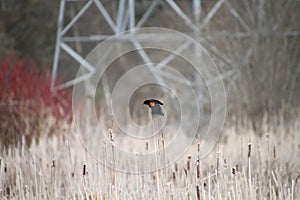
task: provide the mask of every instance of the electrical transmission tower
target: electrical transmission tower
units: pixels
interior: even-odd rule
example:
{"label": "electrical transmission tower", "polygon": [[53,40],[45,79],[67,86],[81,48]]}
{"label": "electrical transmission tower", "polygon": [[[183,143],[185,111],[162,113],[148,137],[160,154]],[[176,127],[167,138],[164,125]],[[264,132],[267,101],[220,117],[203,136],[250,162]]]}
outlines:
{"label": "electrical transmission tower", "polygon": [[[60,7],[58,19],[57,38],[53,65],[52,82],[51,88],[53,92],[61,90],[74,85],[75,82],[87,80],[94,71],[94,67],[84,61],[84,56],[73,48],[68,44],[74,42],[79,43],[100,42],[114,35],[124,31],[143,27],[147,20],[151,20],[151,16],[157,7],[161,4],[168,6],[169,12],[173,12],[189,29],[189,34],[199,40],[201,34],[201,30],[205,27],[217,12],[224,2],[224,0],[216,1],[214,5],[204,18],[200,22],[201,8],[201,0],[192,0],[192,14],[188,13],[181,8],[178,4],[180,1],[176,2],[172,0],[152,0],[147,7],[142,15],[139,12],[139,20],[136,14],[136,3],[139,1],[131,0],[119,0],[117,3],[117,13],[115,21],[107,10],[101,0],[60,0]],[[77,24],[81,17],[85,15],[90,7],[95,7],[99,10],[99,15],[105,22],[111,30],[112,34],[100,34],[94,33],[93,35],[83,36],[70,34],[70,30]],[[89,73],[77,78],[69,80],[58,85],[55,85],[56,78],[58,73],[58,68],[63,67],[59,65],[59,59],[60,61],[62,50],[87,69]],[[84,4],[80,10],[73,14],[73,16],[66,24],[66,13],[76,2],[83,2]],[[249,30],[243,21],[239,17],[236,11],[227,2],[228,7],[239,21]],[[146,63],[150,60],[146,53],[143,50],[139,51],[141,57]],[[167,64],[175,57],[171,55],[165,58],[162,63]],[[178,50],[186,48],[189,44],[184,44]],[[140,44],[138,43],[133,43],[137,48]],[[151,40],[157,37],[153,38],[148,38]]]}
{"label": "electrical transmission tower", "polygon": [[[196,40],[205,42],[210,38],[224,39],[253,37],[256,33],[233,5],[230,0],[217,0],[213,1],[195,0],[188,1],[160,0],[147,0],[143,1],[127,0],[106,1],[102,0],[60,0],[60,7],[58,17],[57,38],[53,66],[51,91],[55,93],[60,90],[73,86],[75,83],[89,79],[95,71],[94,66],[84,60],[85,55],[69,44],[74,43],[79,44],[100,42],[114,35],[127,30],[144,27],[146,23],[152,19],[154,13],[159,9],[161,21],[170,20],[167,15],[173,14],[173,21],[169,23],[177,23],[178,21],[186,27],[187,31],[179,30],[187,33]],[[83,35],[71,33],[72,28],[79,23],[81,18],[85,15],[92,6],[99,12],[99,17],[105,25],[105,29],[110,29],[110,34],[96,33],[89,35]],[[66,53],[79,64],[85,67],[88,73],[56,85],[57,76],[61,67],[66,67],[59,64],[62,52]],[[239,31],[232,31],[224,30],[213,32],[214,31],[204,32],[212,20],[219,12],[226,13],[231,16],[232,21],[240,26]],[[222,76],[216,79],[224,79],[231,77],[232,82],[237,76],[233,67],[234,63],[230,58],[221,57],[217,47],[208,45],[207,46],[221,61],[227,68],[221,72]],[[258,20],[262,20],[265,13],[264,6],[264,0],[259,0],[257,5],[258,11]],[[286,37],[295,35],[299,36],[299,32],[289,32],[279,33],[274,31],[266,34],[276,34],[281,37]],[[149,63],[150,59],[145,50],[139,50],[140,56],[145,63]],[[74,5],[79,2],[83,5],[80,8],[73,12],[72,16],[66,16],[67,11],[70,11]],[[167,64],[173,60],[176,55],[170,55],[160,62],[163,64]],[[245,51],[244,59],[248,58],[251,53],[252,46],[249,44],[249,49]],[[158,82],[163,80],[159,77],[168,72],[159,71],[161,72],[155,76]],[[144,2],[145,10],[137,12],[137,7]],[[192,44],[185,43],[178,48],[178,52]],[[105,5],[113,3],[116,5],[114,9],[109,10]],[[214,83],[217,80],[211,79],[206,84]],[[151,41],[160,36],[146,38]],[[140,44],[137,41],[133,45],[139,48]],[[189,6],[184,7],[181,5],[187,2]],[[157,66],[149,66],[150,71]],[[166,19],[164,19],[164,13],[166,13]],[[265,28],[261,25],[260,30]],[[152,22],[151,26],[156,26]],[[276,23],[274,26],[276,31]],[[211,5],[208,8],[207,4]]]}

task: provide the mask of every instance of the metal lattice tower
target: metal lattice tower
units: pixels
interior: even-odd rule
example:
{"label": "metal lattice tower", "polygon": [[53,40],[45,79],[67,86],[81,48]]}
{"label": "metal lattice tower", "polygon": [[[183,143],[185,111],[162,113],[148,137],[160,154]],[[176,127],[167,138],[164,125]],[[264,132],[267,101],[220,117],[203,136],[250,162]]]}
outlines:
{"label": "metal lattice tower", "polygon": [[[191,0],[192,9],[192,13],[188,13],[179,6],[180,1],[168,0],[151,0],[149,5],[139,19],[137,18],[136,11],[136,3],[139,1],[131,0],[121,0],[117,1],[117,16],[115,21],[104,5],[102,0],[61,0],[58,19],[57,40],[55,48],[53,67],[51,91],[55,92],[74,85],[75,82],[88,80],[95,71],[94,67],[85,61],[84,60],[84,56],[73,49],[68,43],[72,42],[83,43],[89,42],[102,41],[115,34],[131,29],[143,27],[146,22],[151,18],[151,14],[157,9],[158,5],[162,4],[167,5],[171,12],[178,16],[183,23],[192,31],[189,34],[199,41],[202,37],[206,37],[202,32],[207,26],[214,16],[221,10],[227,9],[228,13],[233,17],[243,30],[242,32],[226,32],[210,33],[207,37],[214,37],[229,38],[227,37],[242,38],[249,37],[254,34],[250,27],[243,19],[238,12],[232,5],[229,0],[217,0],[213,2],[213,6],[204,14],[202,13],[202,9],[203,0]],[[87,11],[92,6],[96,7],[99,11],[99,17],[102,17],[112,32],[112,35],[95,34],[88,36],[76,36],[68,34],[70,30]],[[69,55],[76,61],[87,69],[88,73],[76,78],[57,85],[54,84],[57,76],[61,54],[62,50]],[[74,15],[68,23],[64,24],[65,18],[66,18],[65,14],[69,6],[77,2],[81,2],[85,5],[77,12]],[[264,0],[259,0],[258,11],[259,15],[263,16],[265,11],[263,7],[264,3]],[[275,33],[281,37],[299,35],[299,32],[285,32],[283,33]],[[149,63],[150,59],[145,51],[141,50],[139,53],[142,59],[147,63]],[[222,78],[225,78],[234,74],[234,70],[229,68],[226,72],[222,74]],[[160,63],[165,64],[170,62],[175,56],[173,55],[169,55]],[[183,44],[183,46],[177,49],[179,52],[191,44]],[[139,42],[134,42],[135,47],[140,47]],[[154,69],[156,66],[149,65],[150,71]],[[160,75],[156,75],[158,81],[162,81]],[[209,84],[214,82],[216,80],[210,80]],[[231,59],[222,59],[226,62]],[[245,51],[247,56],[247,51]]]}
{"label": "metal lattice tower", "polygon": [[[87,80],[95,70],[89,63],[85,62],[83,56],[68,45],[68,42],[92,42],[104,40],[113,35],[126,30],[143,27],[144,23],[148,20],[151,15],[160,3],[168,4],[171,8],[195,34],[193,35],[199,36],[201,29],[205,27],[220,7],[224,2],[224,0],[217,1],[211,10],[204,19],[204,20],[200,22],[201,6],[201,0],[193,0],[192,4],[193,6],[193,14],[191,18],[181,9],[175,1],[171,0],[153,0],[140,19],[136,22],[135,7],[135,0],[120,0],[118,3],[117,20],[114,21],[100,0],[80,0],[86,3],[73,17],[68,24],[64,25],[65,14],[68,5],[79,1],[73,0],[61,0],[58,21],[57,40],[55,50],[51,88],[53,92],[72,86],[75,82]],[[68,32],[74,25],[87,11],[92,6],[96,6],[99,11],[99,17],[103,17],[113,32],[112,35],[97,35],[97,34],[90,36],[72,36],[68,35]],[[59,66],[59,62],[61,51],[64,51],[79,63],[83,64],[89,72],[81,77],[67,81],[59,85],[55,85],[55,82]],[[139,51],[141,57],[146,63],[150,60],[146,53],[143,50]],[[175,56],[167,56],[161,63],[166,64],[172,60]],[[133,44],[137,47],[140,47],[140,43],[136,42]],[[190,44],[184,44],[184,46],[180,48],[185,48]],[[150,69],[156,66],[149,66]],[[178,51],[180,51],[179,47]],[[159,76],[155,76],[159,78]]]}

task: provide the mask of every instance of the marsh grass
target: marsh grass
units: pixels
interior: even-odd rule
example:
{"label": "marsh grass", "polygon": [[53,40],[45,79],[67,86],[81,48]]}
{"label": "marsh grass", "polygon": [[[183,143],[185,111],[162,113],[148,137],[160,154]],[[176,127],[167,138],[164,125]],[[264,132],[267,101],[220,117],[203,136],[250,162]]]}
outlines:
{"label": "marsh grass", "polygon": [[[1,152],[0,161],[0,199],[7,199],[300,199],[300,193],[300,141],[299,137],[300,124],[297,120],[287,126],[282,122],[273,125],[265,120],[262,125],[265,129],[261,136],[257,135],[254,130],[244,124],[227,125],[219,143],[205,159],[199,159],[201,141],[195,141],[186,154],[166,168],[149,173],[135,174],[120,172],[106,167],[91,156],[83,146],[73,127],[68,130],[70,133],[61,138],[61,134],[56,134],[51,138],[41,137],[39,143],[33,142],[29,148],[24,143],[16,147],[11,146]],[[115,154],[102,154],[102,160],[107,163],[117,162],[121,159],[114,149],[116,133],[111,130],[109,140],[105,145],[106,152],[111,151]],[[124,144],[138,148],[147,149],[149,144],[133,144],[129,138],[122,138]],[[144,159],[137,168],[142,170],[145,166],[150,164],[151,160]],[[99,144],[91,138],[88,143],[96,149]],[[137,162],[140,155],[136,155]],[[110,158],[106,155],[115,155]]]}

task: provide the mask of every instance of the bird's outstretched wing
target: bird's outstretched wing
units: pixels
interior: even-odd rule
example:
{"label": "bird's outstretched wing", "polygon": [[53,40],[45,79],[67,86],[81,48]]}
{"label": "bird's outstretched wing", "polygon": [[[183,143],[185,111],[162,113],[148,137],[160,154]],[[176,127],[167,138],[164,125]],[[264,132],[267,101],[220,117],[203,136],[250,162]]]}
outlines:
{"label": "bird's outstretched wing", "polygon": [[145,100],[144,103],[145,104],[149,106],[149,108],[152,101],[154,104],[164,105],[161,101],[154,99],[148,99],[150,100]]}

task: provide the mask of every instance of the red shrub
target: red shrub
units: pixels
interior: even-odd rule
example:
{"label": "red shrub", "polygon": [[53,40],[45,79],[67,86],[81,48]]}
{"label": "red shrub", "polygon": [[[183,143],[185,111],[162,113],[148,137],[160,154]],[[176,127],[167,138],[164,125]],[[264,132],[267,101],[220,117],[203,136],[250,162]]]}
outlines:
{"label": "red shrub", "polygon": [[51,73],[49,72],[49,68],[40,69],[36,63],[28,59],[19,57],[13,54],[9,54],[0,64],[0,135],[0,140],[5,144],[18,142],[23,135],[28,140],[36,138],[42,134],[41,125],[49,124],[49,117],[50,115],[53,121],[57,121],[53,125],[65,118],[70,120],[71,112],[71,93],[68,91],[63,91],[58,95],[67,102],[67,106],[63,105],[57,98],[53,96],[50,89],[51,83]]}

